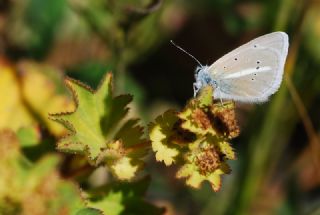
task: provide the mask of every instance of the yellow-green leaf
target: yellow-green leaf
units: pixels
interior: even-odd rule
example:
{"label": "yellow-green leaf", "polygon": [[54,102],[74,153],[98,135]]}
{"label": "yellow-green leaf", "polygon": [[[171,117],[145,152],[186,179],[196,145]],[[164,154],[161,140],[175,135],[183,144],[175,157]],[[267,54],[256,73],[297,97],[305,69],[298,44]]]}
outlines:
{"label": "yellow-green leaf", "polygon": [[129,180],[134,177],[139,167],[139,165],[134,165],[131,160],[131,159],[127,157],[123,157],[115,162],[115,163],[111,165],[111,169],[117,177],[121,180]]}
{"label": "yellow-green leaf", "polygon": [[69,134],[63,138],[59,140],[58,145],[59,150],[71,153],[77,153],[86,155],[91,164],[96,165],[103,164],[107,165],[116,177],[123,180],[129,180],[134,177],[149,147],[149,142],[142,138],[143,130],[138,124],[138,120],[134,119],[125,119],[128,109],[127,105],[133,98],[128,95],[121,95],[114,98],[112,94],[112,76],[109,72],[105,77],[96,91],[94,91],[89,87],[78,81],[71,79],[66,79],[66,84],[72,93],[77,106],[74,112],[51,114],[51,118],[65,126],[69,130]]}
{"label": "yellow-green leaf", "polygon": [[1,100],[0,111],[0,129],[5,129],[3,128],[11,129],[15,131],[22,127],[32,126],[35,122],[35,121],[23,103],[23,99],[20,92],[19,81],[15,70],[9,64],[4,62],[4,60],[0,59],[0,96]]}
{"label": "yellow-green leaf", "polygon": [[235,152],[228,142],[232,138],[239,134],[239,130],[235,117],[234,106],[233,102],[213,104],[213,91],[212,87],[205,87],[200,93],[198,97],[190,100],[183,110],[177,113],[172,111],[166,112],[161,116],[157,117],[155,121],[150,127],[150,137],[157,161],[163,161],[166,165],[170,165],[174,163],[180,167],[176,175],[177,178],[185,178],[187,185],[198,189],[204,181],[208,181],[211,185],[214,191],[218,191],[221,186],[221,174],[230,174],[231,170],[226,161],[236,159]]}
{"label": "yellow-green leaf", "polygon": [[162,208],[158,208],[149,203],[144,200],[144,196],[147,189],[150,183],[150,178],[144,178],[144,179],[137,181],[129,183],[113,183],[103,187],[100,187],[93,191],[89,193],[89,197],[87,200],[88,203],[87,206],[103,212],[104,214],[109,215],[135,214],[149,214],[158,215],[163,214],[164,210]]}
{"label": "yellow-green leaf", "polygon": [[68,214],[74,214],[80,209],[85,207],[84,203],[80,195],[80,192],[74,184],[61,178],[58,173],[58,164],[60,160],[60,157],[56,155],[46,155],[34,163],[27,160],[24,156],[21,151],[19,140],[15,133],[9,130],[0,131],[0,189],[0,214],[45,214],[52,215],[59,214],[63,211],[68,212]]}
{"label": "yellow-green leaf", "polygon": [[153,151],[156,153],[156,157],[157,161],[162,161],[168,166],[175,162],[176,157],[179,153],[179,146],[175,144],[173,144],[170,138],[175,134],[174,127],[178,120],[178,118],[174,112],[172,111],[168,111],[163,114],[163,115],[156,118],[155,123],[151,124],[149,129],[150,131],[149,133],[152,144]]}

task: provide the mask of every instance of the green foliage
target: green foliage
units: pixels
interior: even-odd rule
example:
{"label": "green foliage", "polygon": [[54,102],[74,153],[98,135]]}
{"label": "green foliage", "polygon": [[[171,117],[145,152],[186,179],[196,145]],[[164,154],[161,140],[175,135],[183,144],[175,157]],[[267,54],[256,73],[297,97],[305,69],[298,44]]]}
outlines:
{"label": "green foliage", "polygon": [[72,214],[84,207],[84,203],[79,194],[80,193],[77,187],[72,183],[61,179],[57,171],[57,166],[59,163],[59,157],[55,155],[46,155],[33,164],[24,157],[20,149],[20,144],[18,137],[12,132],[8,130],[0,132],[0,175],[0,214],[44,214],[53,215],[63,213]]}
{"label": "green foliage", "polygon": [[234,103],[219,104],[213,104],[212,91],[212,87],[206,87],[201,93],[199,97],[190,101],[182,112],[176,113],[172,111],[168,111],[156,118],[155,123],[150,124],[150,138],[152,142],[152,147],[156,154],[157,161],[162,161],[168,166],[174,163],[181,165],[177,173],[177,178],[187,178],[186,184],[195,188],[199,188],[202,182],[206,180],[210,182],[213,190],[218,191],[221,186],[220,175],[230,173],[230,169],[226,161],[236,159],[235,154],[232,148],[227,141],[237,136],[239,132],[235,119],[234,108]]}
{"label": "green foliage", "polygon": [[45,1],[39,0],[29,0],[30,2],[26,10],[24,17],[29,29],[32,33],[32,39],[30,38],[32,42],[29,48],[36,50],[36,56],[41,57],[47,52],[50,47],[48,44],[51,44],[53,40],[55,31],[59,23],[63,17],[64,10],[66,9],[66,0],[49,0]]}
{"label": "green foliage", "polygon": [[100,187],[90,193],[88,201],[88,207],[97,209],[102,211],[106,214],[111,215],[132,214],[130,215],[148,214],[159,215],[164,213],[164,209],[158,208],[147,202],[143,198],[144,195],[150,183],[150,178],[144,178],[144,179],[131,183],[114,183],[104,187]]}
{"label": "green foliage", "polygon": [[174,134],[174,126],[177,121],[178,121],[178,117],[176,116],[175,112],[171,111],[167,111],[162,115],[156,118],[154,124],[153,122],[150,126],[150,139],[152,143],[152,147],[154,152],[156,153],[156,157],[157,161],[162,161],[168,166],[175,162],[176,161],[176,157],[179,153],[179,145],[177,144],[170,144],[171,138]]}
{"label": "green foliage", "polygon": [[[1,46],[0,69],[0,214],[16,215],[57,214],[97,215],[108,214],[163,214],[163,210],[143,199],[151,199],[160,205],[165,205],[168,214],[200,214],[204,215],[243,214],[319,214],[319,204],[316,190],[319,186],[318,161],[319,144],[317,139],[320,83],[319,74],[320,39],[319,4],[315,1],[291,0],[269,1],[204,0],[196,1],[134,0],[97,0],[93,1],[73,0],[34,0],[14,1],[0,2],[0,42]],[[169,48],[169,39],[174,39],[189,51],[207,63],[253,37],[277,30],[289,33],[290,48],[282,87],[266,104],[252,105],[239,105],[238,116],[241,122],[243,136],[236,140],[240,159],[232,163],[232,173],[223,183],[223,190],[215,193],[202,183],[207,181],[215,192],[222,186],[222,177],[231,172],[228,160],[236,160],[236,154],[230,143],[239,133],[232,102],[213,104],[212,88],[205,89],[198,98],[191,100],[181,111],[170,110],[157,117],[149,127],[150,144],[133,115],[148,120],[168,107],[184,104],[184,99],[191,96],[191,85],[185,84],[172,87],[167,84],[176,80],[182,83],[190,83],[190,75],[179,73],[192,68],[186,61],[176,61],[172,56],[180,56],[174,48]],[[111,88],[111,76],[107,76],[100,82],[105,71],[112,71],[116,78],[115,92],[133,94],[134,100],[128,95],[114,97]],[[143,163],[145,155],[155,156],[156,160],[170,167],[159,170],[153,162]],[[67,79],[68,92],[63,81],[64,74],[95,87],[101,82],[100,87],[95,91],[75,80]],[[184,178],[187,185],[199,189],[191,190],[172,180],[172,172],[176,169],[176,178]],[[148,173],[152,176],[151,185],[149,178],[140,180],[141,176]],[[59,151],[66,152],[58,155],[54,150],[55,142]],[[303,124],[306,129],[309,140],[301,130]],[[172,96],[166,98],[166,92],[173,92]],[[43,62],[33,62],[28,58],[33,58]],[[56,113],[62,112],[48,117],[48,113]],[[154,154],[148,153],[151,146]],[[74,96],[75,104],[69,95]],[[133,113],[128,113],[129,106]]]}
{"label": "green foliage", "polygon": [[40,142],[40,136],[38,128],[34,127],[21,127],[17,132],[17,136],[19,140],[21,147],[30,147],[38,145]]}
{"label": "green foliage", "polygon": [[12,13],[10,17],[10,27],[7,33],[11,43],[16,46],[18,46],[30,55],[36,58],[41,59],[47,54],[50,49],[55,37],[56,31],[62,19],[67,6],[67,1],[63,0],[49,0],[45,1],[37,0],[28,0],[24,1],[14,2],[14,5]]}
{"label": "green foliage", "polygon": [[77,81],[67,78],[66,83],[72,93],[77,106],[74,112],[55,114],[51,114],[51,119],[63,124],[66,128],[70,130],[70,134],[61,139],[58,143],[57,148],[62,151],[73,153],[85,154],[92,165],[97,165],[102,164],[107,165],[115,176],[123,180],[130,180],[135,176],[138,170],[143,163],[141,159],[143,158],[147,151],[148,142],[142,138],[142,128],[137,125],[138,120],[132,119],[124,119],[128,111],[127,104],[133,99],[128,95],[122,95],[117,97],[113,97],[112,92],[112,74],[107,74],[99,87],[95,92],[85,85]]}
{"label": "green foliage", "polygon": [[[122,1],[108,1],[98,0],[93,3],[91,2],[84,2],[80,0],[76,0],[71,2],[71,8],[80,17],[86,20],[90,28],[94,32],[108,45],[111,50],[111,59],[108,59],[111,64],[115,64],[115,72],[120,74],[125,71],[125,67],[150,53],[149,51],[158,43],[162,40],[166,33],[163,29],[161,17],[163,11],[161,6],[166,1],[158,0],[150,0],[142,1],[138,0]],[[153,26],[159,26],[156,28]]]}
{"label": "green foliage", "polygon": [[96,209],[90,208],[85,208],[83,209],[82,209],[75,214],[78,215],[101,215],[104,214],[100,211]]}

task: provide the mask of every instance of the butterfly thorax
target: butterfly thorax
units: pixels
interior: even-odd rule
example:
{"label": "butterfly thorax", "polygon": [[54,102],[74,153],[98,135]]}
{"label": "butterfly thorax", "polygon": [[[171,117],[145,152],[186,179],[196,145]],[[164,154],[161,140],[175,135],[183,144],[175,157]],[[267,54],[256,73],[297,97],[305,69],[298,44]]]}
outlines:
{"label": "butterfly thorax", "polygon": [[203,87],[208,86],[206,85],[211,85],[212,87],[217,88],[217,81],[213,79],[209,72],[209,67],[207,66],[200,66],[202,67],[197,67],[195,74],[195,81],[193,85],[194,87],[194,96],[196,96],[197,92]]}

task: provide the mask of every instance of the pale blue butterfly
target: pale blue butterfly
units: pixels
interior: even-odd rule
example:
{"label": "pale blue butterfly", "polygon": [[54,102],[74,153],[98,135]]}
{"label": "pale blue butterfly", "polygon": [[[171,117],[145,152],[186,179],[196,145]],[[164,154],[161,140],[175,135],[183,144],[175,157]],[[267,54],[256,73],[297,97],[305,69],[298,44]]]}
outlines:
{"label": "pale blue butterfly", "polygon": [[279,89],[282,79],[285,61],[287,56],[289,43],[288,42],[288,35],[283,32],[274,32],[254,39],[230,52],[219,59],[210,66],[204,66],[193,56],[180,47],[176,45],[171,41],[174,45],[197,61],[200,66],[196,70],[195,74],[194,93],[194,97],[200,89],[207,85],[214,87],[214,99],[225,99],[251,103],[256,103],[268,101],[269,96],[275,93]]}

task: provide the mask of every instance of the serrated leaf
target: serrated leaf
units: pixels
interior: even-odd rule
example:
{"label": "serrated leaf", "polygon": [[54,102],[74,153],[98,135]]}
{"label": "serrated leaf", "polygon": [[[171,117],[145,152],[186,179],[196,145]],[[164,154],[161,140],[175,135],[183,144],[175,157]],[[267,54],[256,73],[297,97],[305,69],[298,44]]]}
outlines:
{"label": "serrated leaf", "polygon": [[185,159],[186,163],[178,170],[177,174],[177,178],[186,178],[186,184],[194,188],[199,188],[204,181],[208,181],[211,185],[214,191],[218,191],[221,186],[221,175],[224,174],[230,173],[230,169],[227,163],[219,157],[224,156],[221,152],[218,146],[213,146],[217,144],[215,139],[211,137],[207,137],[204,139],[195,141],[195,142],[189,145],[190,151],[185,154]]}
{"label": "serrated leaf", "polygon": [[178,117],[182,120],[181,127],[186,130],[199,135],[205,135],[209,133],[212,135],[216,135],[216,130],[213,126],[213,122],[209,113],[210,109],[213,105],[213,89],[210,85],[201,90],[199,94],[196,99],[192,99],[186,106],[183,111],[178,114]]}
{"label": "serrated leaf", "polygon": [[115,97],[112,96],[112,76],[109,72],[102,81],[97,91],[93,91],[87,86],[77,81],[70,79],[66,79],[66,84],[72,92],[77,105],[77,109],[73,112],[57,114],[52,114],[50,118],[62,124],[71,132],[58,142],[58,149],[67,152],[85,154],[92,165],[106,164],[118,179],[129,180],[134,177],[142,162],[141,159],[146,155],[149,145],[148,141],[142,138],[143,130],[138,124],[138,120],[134,119],[124,119],[128,111],[127,105],[133,98],[128,95],[122,95]]}
{"label": "serrated leaf", "polygon": [[132,120],[128,120],[121,128],[116,134],[114,139],[119,140],[123,143],[123,147],[126,148],[131,148],[135,150],[128,151],[128,155],[133,158],[140,158],[144,156],[148,153],[149,149],[149,147],[145,147],[145,146],[149,146],[150,143],[146,139],[142,137],[143,131],[143,127],[142,127],[138,125],[138,121],[139,120],[136,119]]}
{"label": "serrated leaf", "polygon": [[90,207],[99,209],[99,210],[104,212],[104,214],[117,215],[121,214],[125,210],[125,206],[121,203],[123,200],[122,194],[120,190],[120,192],[116,192],[110,191],[103,199],[99,201],[91,202],[88,204]]}
{"label": "serrated leaf", "polygon": [[93,191],[91,194],[94,198],[87,199],[88,203],[88,207],[97,209],[103,212],[108,215],[113,215],[130,214],[134,215],[147,214],[158,215],[163,214],[164,210],[156,207],[149,203],[145,201],[143,197],[150,183],[150,178],[145,178],[141,180],[133,183],[114,183],[104,187],[97,188],[97,192]]}
{"label": "serrated leaf", "polygon": [[132,164],[132,163],[131,159],[127,157],[123,157],[115,162],[115,163],[110,165],[110,167],[112,171],[120,180],[129,180],[134,177],[139,167],[139,165]]}
{"label": "serrated leaf", "polygon": [[221,186],[221,175],[231,173],[230,168],[226,161],[232,159],[236,159],[235,153],[233,149],[227,141],[237,135],[239,131],[235,118],[234,107],[234,103],[218,104],[213,104],[213,91],[212,87],[207,87],[202,90],[197,98],[191,99],[183,110],[177,113],[170,112],[156,118],[155,123],[151,124],[150,131],[150,138],[152,142],[152,147],[156,154],[157,161],[164,161],[166,165],[170,165],[174,162],[181,166],[176,175],[177,178],[186,178],[186,184],[194,188],[199,188],[204,181],[208,181],[211,185],[214,191],[218,191]]}
{"label": "serrated leaf", "polygon": [[214,191],[219,191],[221,187],[221,178],[220,174],[216,173],[217,174],[213,174],[209,175],[208,180],[210,182],[211,186]]}
{"label": "serrated leaf", "polygon": [[183,111],[178,114],[179,117],[182,121],[181,127],[184,129],[196,134],[203,135],[205,135],[209,133],[215,136],[216,132],[216,131],[208,114],[208,110],[209,106],[205,106],[204,103],[200,103],[198,100],[192,100],[185,108]]}
{"label": "serrated leaf", "polygon": [[168,166],[174,163],[177,156],[180,153],[177,145],[171,144],[171,142],[170,137],[174,134],[174,130],[173,128],[175,124],[178,120],[178,118],[174,112],[172,111],[167,111],[162,115],[158,117],[155,119],[155,123],[151,123],[149,128],[150,132],[149,133],[150,139],[152,143],[152,148],[153,150],[156,154],[156,160],[158,161],[162,161]]}
{"label": "serrated leaf", "polygon": [[200,174],[196,167],[191,164],[185,164],[177,173],[177,178],[187,178],[186,183],[188,185],[194,188],[200,188],[202,182],[206,180],[209,181],[214,191],[218,191],[220,189],[221,185],[221,176],[219,175],[223,174],[219,171],[212,173],[208,175],[204,175]]}
{"label": "serrated leaf", "polygon": [[217,142],[219,149],[221,152],[221,153],[225,155],[227,159],[234,160],[236,159],[236,155],[233,148],[231,146],[228,142],[224,141],[221,141]]}
{"label": "serrated leaf", "polygon": [[135,145],[136,143],[143,142],[144,140],[142,137],[142,133],[143,129],[141,126],[137,125],[138,121],[139,120],[128,120],[117,133],[115,136],[115,139],[122,139],[122,140],[125,145],[125,147],[130,147]]}
{"label": "serrated leaf", "polygon": [[65,80],[67,85],[72,92],[78,106],[74,112],[51,115],[51,118],[59,122],[73,132],[61,140],[58,144],[58,148],[62,150],[66,149],[71,151],[75,149],[69,147],[68,143],[72,145],[76,145],[81,144],[82,146],[77,150],[78,146],[74,152],[84,153],[83,149],[87,146],[90,157],[93,160],[97,158],[103,148],[107,147],[107,141],[106,136],[111,133],[113,128],[117,125],[127,112],[126,106],[131,100],[131,96],[121,96],[116,98],[112,98],[111,75],[107,75],[98,90],[94,92],[87,86],[77,81],[70,79]]}

